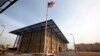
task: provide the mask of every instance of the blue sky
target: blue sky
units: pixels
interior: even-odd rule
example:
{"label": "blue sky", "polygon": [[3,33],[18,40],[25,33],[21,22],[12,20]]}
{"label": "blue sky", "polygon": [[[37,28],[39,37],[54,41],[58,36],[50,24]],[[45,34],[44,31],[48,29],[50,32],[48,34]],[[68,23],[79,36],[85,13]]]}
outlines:
{"label": "blue sky", "polygon": [[[91,43],[100,42],[100,0],[55,0],[56,3],[53,8],[50,8],[48,14],[48,19],[53,19],[58,26],[64,34],[71,44],[73,42],[72,37],[71,35],[70,37],[70,33],[73,33],[75,38],[76,43]],[[24,27],[30,25],[40,22],[44,21],[45,20],[46,8],[47,4],[47,0],[18,0],[18,1],[4,12],[1,14],[0,15],[0,25],[5,25],[6,28],[4,33],[0,38],[1,43],[4,43],[13,44],[15,39],[16,35],[14,35],[7,32]],[[2,27],[0,27],[0,31],[2,31]]]}

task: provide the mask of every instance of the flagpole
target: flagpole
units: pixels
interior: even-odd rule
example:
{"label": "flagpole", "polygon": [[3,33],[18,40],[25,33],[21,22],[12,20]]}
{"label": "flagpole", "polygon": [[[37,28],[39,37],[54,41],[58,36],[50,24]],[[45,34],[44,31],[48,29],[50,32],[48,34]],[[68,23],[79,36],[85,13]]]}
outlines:
{"label": "flagpole", "polygon": [[48,8],[51,8],[53,6],[54,2],[52,1],[53,2],[48,2],[47,0],[47,4],[46,15],[45,28],[45,33],[44,46],[44,53],[46,56],[47,52],[47,45],[46,44],[47,32],[48,26],[47,28],[48,21],[47,23],[48,15]]}
{"label": "flagpole", "polygon": [[46,43],[47,31],[47,25],[48,13],[48,2],[47,0],[47,4],[46,15],[46,19],[45,23],[46,21],[45,26],[45,37],[44,48],[44,53],[46,56],[47,46],[46,48]]}

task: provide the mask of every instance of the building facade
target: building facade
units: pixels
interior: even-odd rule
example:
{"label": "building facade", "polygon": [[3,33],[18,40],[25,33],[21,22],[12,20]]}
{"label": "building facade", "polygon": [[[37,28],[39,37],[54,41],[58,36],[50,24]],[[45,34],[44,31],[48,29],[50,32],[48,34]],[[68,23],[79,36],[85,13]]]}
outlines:
{"label": "building facade", "polygon": [[45,53],[43,52],[50,53],[54,53],[63,52],[67,50],[67,45],[68,41],[57,26],[54,22],[53,20],[48,20],[47,23],[48,23],[47,26],[47,35],[45,38],[45,22],[38,23],[33,25],[29,26],[19,29],[9,32],[17,35],[17,36],[14,46],[15,49],[16,47],[18,52],[29,53]]}

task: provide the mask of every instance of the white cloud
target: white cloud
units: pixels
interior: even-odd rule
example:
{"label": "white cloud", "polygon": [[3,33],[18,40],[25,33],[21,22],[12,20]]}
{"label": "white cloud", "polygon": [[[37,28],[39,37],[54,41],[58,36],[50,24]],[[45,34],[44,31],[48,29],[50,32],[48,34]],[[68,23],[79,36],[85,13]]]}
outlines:
{"label": "white cloud", "polygon": [[13,26],[20,27],[24,27],[26,25],[16,20],[13,19],[15,18],[12,18],[6,15],[0,14],[0,20],[3,20],[6,24],[10,25],[9,24]]}
{"label": "white cloud", "polygon": [[[69,7],[67,7],[66,12],[68,8],[69,10],[68,9],[68,14],[66,13],[67,14],[61,13],[63,14],[59,13],[60,14],[62,14],[58,16],[65,15],[67,16],[63,16],[66,18],[59,19],[62,31],[63,33],[64,31],[64,35],[65,34],[67,38],[71,43],[72,40],[73,42],[72,37],[67,36],[68,34],[73,33],[75,36],[76,43],[91,43],[100,42],[100,0],[90,0],[92,1],[88,0],[76,0],[77,2],[78,3],[72,2],[69,4]],[[60,21],[62,20],[63,22]]]}

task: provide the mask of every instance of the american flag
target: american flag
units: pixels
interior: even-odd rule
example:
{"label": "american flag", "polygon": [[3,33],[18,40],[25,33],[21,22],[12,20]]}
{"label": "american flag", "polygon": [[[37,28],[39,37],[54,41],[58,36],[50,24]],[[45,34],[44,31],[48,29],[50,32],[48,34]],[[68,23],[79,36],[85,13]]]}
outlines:
{"label": "american flag", "polygon": [[48,8],[52,8],[54,6],[55,2],[53,1],[49,2],[48,3]]}

